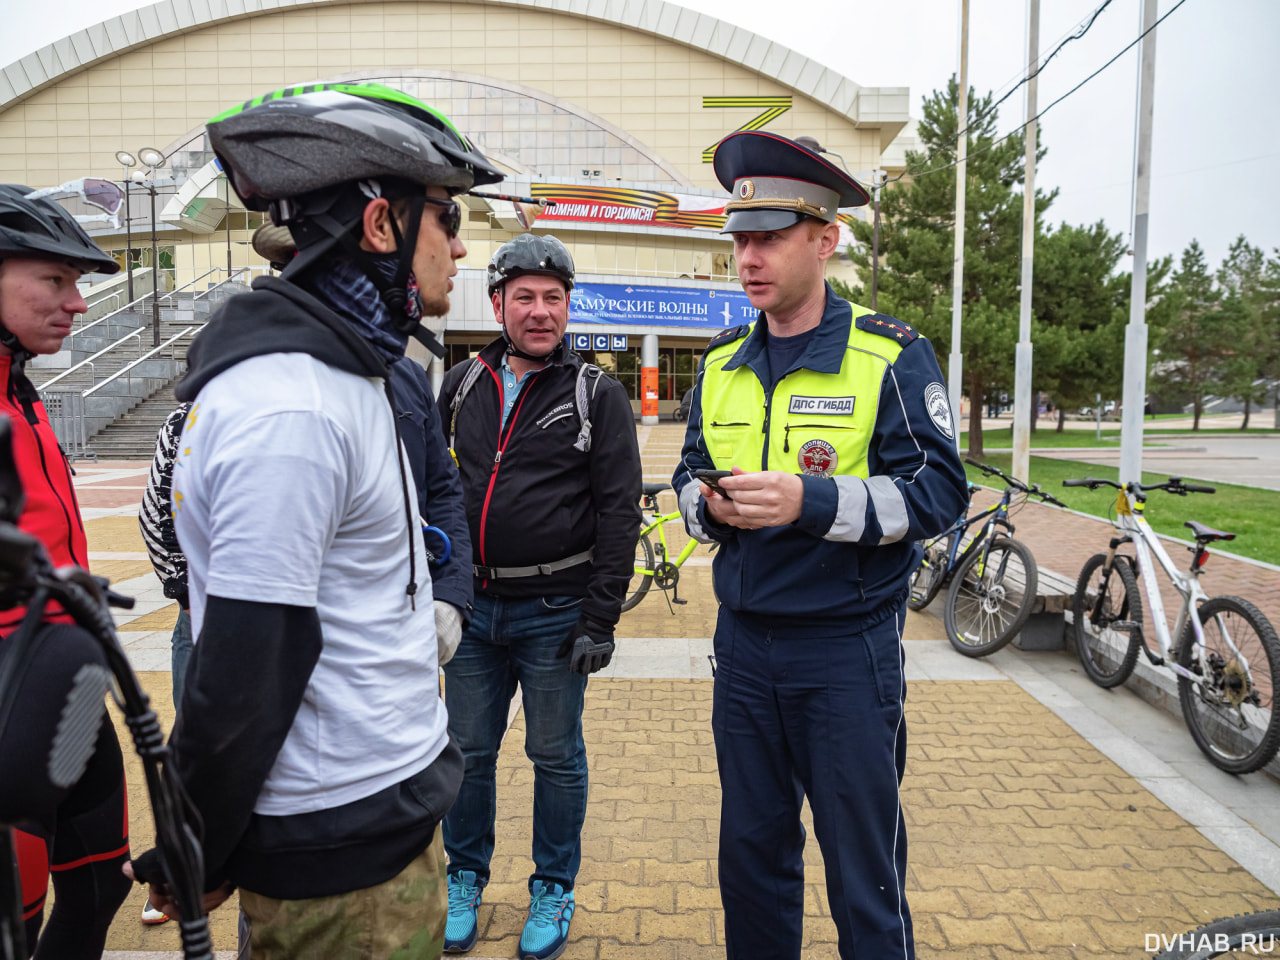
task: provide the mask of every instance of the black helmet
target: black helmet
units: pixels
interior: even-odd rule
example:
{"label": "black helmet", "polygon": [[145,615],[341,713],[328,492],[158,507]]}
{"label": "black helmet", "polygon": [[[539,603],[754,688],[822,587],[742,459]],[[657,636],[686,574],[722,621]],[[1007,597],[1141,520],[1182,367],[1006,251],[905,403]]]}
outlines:
{"label": "black helmet", "polygon": [[[211,144],[239,197],[250,210],[269,210],[274,223],[288,226],[301,252],[284,271],[286,279],[302,275],[333,249],[341,248],[375,285],[401,333],[414,333],[420,321],[421,302],[409,281],[428,186],[441,186],[453,195],[504,176],[473,148],[445,115],[410,96],[378,84],[314,84],[275,91],[218,114],[207,123]],[[402,237],[394,216],[390,221],[400,254],[395,276],[388,280],[358,243],[362,214],[370,199],[407,197],[410,201],[406,234]]]}
{"label": "black helmet", "polygon": [[495,253],[487,267],[488,291],[490,296],[508,281],[518,276],[530,274],[552,276],[562,281],[568,290],[573,289],[575,272],[572,256],[562,242],[553,236],[540,236],[526,233],[516,237],[501,246]]}
{"label": "black helmet", "polygon": [[230,175],[232,185],[248,209],[265,211],[278,201],[296,199],[347,183],[385,178],[407,180],[424,186],[439,185],[455,193],[502,179],[503,175],[471,146],[446,116],[408,95],[378,84],[316,84],[284,89],[249,100],[212,118],[207,124],[212,147]]}
{"label": "black helmet", "polygon": [[120,265],[97,246],[71,214],[50,199],[29,199],[27,195],[33,192],[32,188],[14,184],[0,184],[0,258],[46,259],[67,262],[83,272],[114,273],[120,269]]}

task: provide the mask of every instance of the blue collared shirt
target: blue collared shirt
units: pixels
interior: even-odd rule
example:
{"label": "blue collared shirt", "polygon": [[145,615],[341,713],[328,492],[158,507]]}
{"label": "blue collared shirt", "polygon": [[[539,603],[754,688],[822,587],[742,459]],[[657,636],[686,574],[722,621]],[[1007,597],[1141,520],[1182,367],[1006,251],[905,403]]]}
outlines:
{"label": "blue collared shirt", "polygon": [[504,355],[500,369],[503,385],[503,395],[501,428],[504,428],[518,398],[523,385],[528,381],[530,373],[526,373],[524,378],[518,378],[509,365],[508,358]]}

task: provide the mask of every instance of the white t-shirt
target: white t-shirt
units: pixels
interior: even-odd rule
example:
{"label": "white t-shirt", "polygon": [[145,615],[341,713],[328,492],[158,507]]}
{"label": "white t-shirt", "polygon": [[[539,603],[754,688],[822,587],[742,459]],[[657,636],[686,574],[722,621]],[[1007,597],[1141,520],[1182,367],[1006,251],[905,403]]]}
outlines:
{"label": "white t-shirt", "polygon": [[[447,743],[447,716],[439,695],[437,653],[430,576],[420,528],[413,524],[418,590],[413,610],[405,590],[409,580],[407,523],[401,477],[392,450],[404,457],[382,382],[337,370],[305,354],[270,354],[246,360],[210,380],[195,399],[183,432],[172,485],[176,532],[187,558],[193,634],[199,638],[208,596],[317,608],[324,644],[299,710],[255,805],[258,814],[277,816],[327,809],[367,797],[416,773],[433,761]],[[404,464],[415,521],[417,502],[413,476]]]}

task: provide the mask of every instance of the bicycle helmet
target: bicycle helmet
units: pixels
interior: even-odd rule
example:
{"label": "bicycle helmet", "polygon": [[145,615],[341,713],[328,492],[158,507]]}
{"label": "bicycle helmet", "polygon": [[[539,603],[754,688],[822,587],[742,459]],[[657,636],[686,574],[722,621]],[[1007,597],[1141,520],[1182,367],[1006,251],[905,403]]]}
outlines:
{"label": "bicycle helmet", "polygon": [[508,281],[518,276],[530,274],[551,276],[561,280],[569,291],[574,287],[575,269],[572,256],[562,242],[553,236],[539,236],[527,233],[518,236],[502,245],[495,253],[487,267],[488,291],[490,296]]}
{"label": "bicycle helmet", "polygon": [[[211,143],[237,194],[249,210],[269,211],[274,223],[288,226],[301,252],[285,272],[286,277],[300,274],[340,246],[374,283],[402,333],[417,327],[421,304],[408,285],[418,230],[425,205],[424,186],[442,186],[453,195],[504,176],[470,145],[447,116],[412,97],[382,85],[334,83],[291,87],[260,96],[213,117],[207,125]],[[370,199],[407,197],[410,201],[407,231],[402,238],[394,216],[390,222],[401,257],[395,276],[388,281],[359,246],[362,214]]]}
{"label": "bicycle helmet", "polygon": [[92,272],[110,274],[120,270],[120,265],[97,246],[71,214],[50,199],[29,199],[32,188],[14,184],[0,184],[0,258],[26,258],[65,261],[85,273]]}

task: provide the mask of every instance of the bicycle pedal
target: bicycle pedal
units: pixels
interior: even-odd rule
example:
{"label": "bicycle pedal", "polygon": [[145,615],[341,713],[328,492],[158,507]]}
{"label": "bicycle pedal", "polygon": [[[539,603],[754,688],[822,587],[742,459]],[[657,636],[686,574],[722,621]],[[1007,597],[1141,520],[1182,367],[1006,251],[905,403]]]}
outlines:
{"label": "bicycle pedal", "polygon": [[1110,625],[1118,630],[1132,631],[1141,629],[1141,624],[1134,621],[1115,621]]}
{"label": "bicycle pedal", "polygon": [[672,603],[678,605],[687,605],[688,601],[684,599],[672,598]]}

